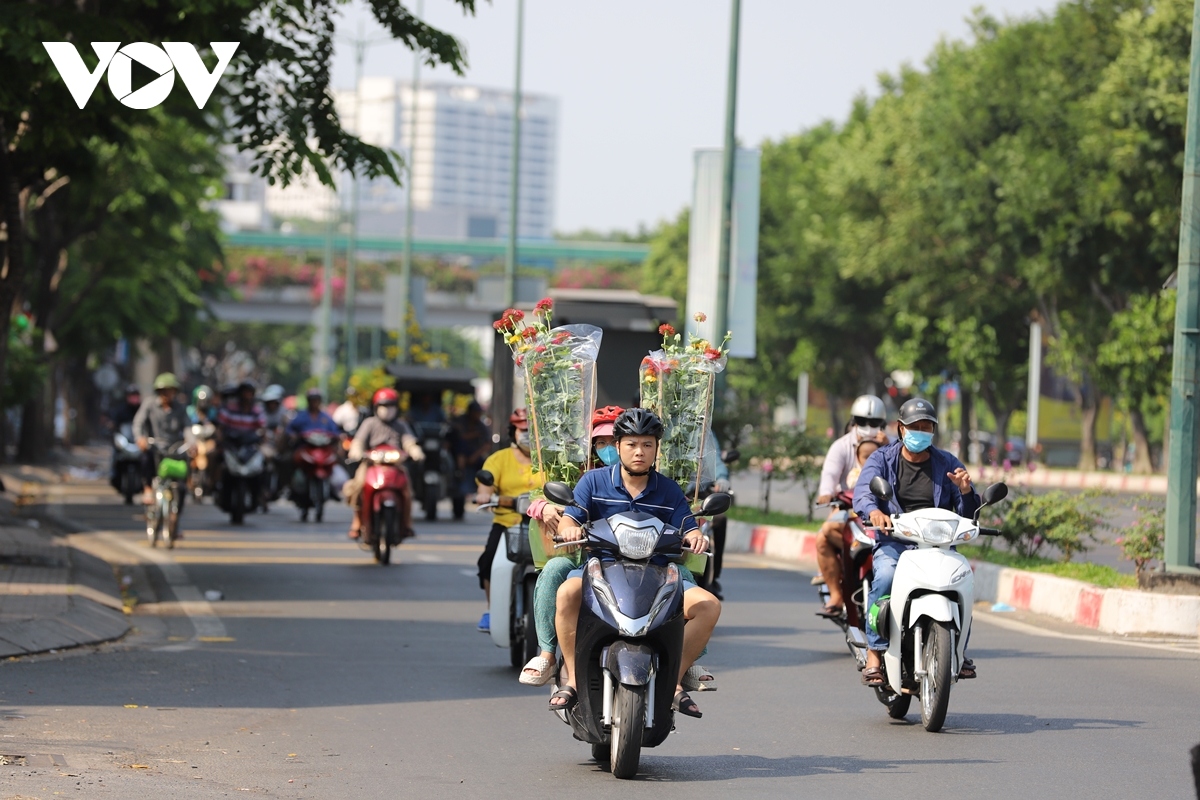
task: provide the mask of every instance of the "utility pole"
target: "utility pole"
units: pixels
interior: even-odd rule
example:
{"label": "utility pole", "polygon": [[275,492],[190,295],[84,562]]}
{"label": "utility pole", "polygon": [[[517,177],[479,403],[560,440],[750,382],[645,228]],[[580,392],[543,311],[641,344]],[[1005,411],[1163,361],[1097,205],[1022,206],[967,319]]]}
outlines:
{"label": "utility pole", "polygon": [[[740,18],[740,0],[732,0],[732,8],[729,49],[723,156],[723,179],[716,305],[714,313],[713,337],[715,342],[721,341],[729,328],[728,313],[732,228],[732,213],[736,156],[736,122],[739,36]],[[717,386],[723,387],[723,374],[719,374]],[[720,405],[722,392],[718,390],[716,401]]]}
{"label": "utility pole", "polygon": [[518,0],[517,9],[515,73],[512,124],[512,141],[510,161],[510,179],[508,241],[505,268],[505,302],[508,307],[514,306],[516,302],[516,274],[518,221],[521,126],[520,116],[522,100],[522,63],[524,0]]}
{"label": "utility pole", "polygon": [[1200,412],[1200,393],[1197,379],[1200,368],[1200,187],[1200,38],[1200,2],[1194,4],[1188,97],[1186,137],[1183,182],[1170,411],[1170,438],[1166,516],[1164,566],[1167,571],[1198,574],[1195,555],[1197,500],[1197,416]]}
{"label": "utility pole", "polygon": [[[408,364],[409,350],[407,313],[410,302],[413,240],[413,188],[416,154],[420,56],[422,51],[414,49],[412,82],[410,87],[411,105],[409,116],[409,146],[407,170],[404,247],[402,256],[401,277],[403,288],[403,299],[400,310],[401,317],[399,325],[398,346],[399,351],[398,364]],[[418,0],[416,8],[416,15],[419,20],[423,15],[423,0]]]}
{"label": "utility pole", "polygon": [[333,238],[335,214],[337,206],[336,195],[330,188],[329,205],[327,210],[326,229],[322,281],[322,289],[320,315],[320,329],[319,333],[321,353],[319,376],[319,385],[324,399],[329,400],[329,381],[333,358],[331,335],[333,253],[334,249]]}

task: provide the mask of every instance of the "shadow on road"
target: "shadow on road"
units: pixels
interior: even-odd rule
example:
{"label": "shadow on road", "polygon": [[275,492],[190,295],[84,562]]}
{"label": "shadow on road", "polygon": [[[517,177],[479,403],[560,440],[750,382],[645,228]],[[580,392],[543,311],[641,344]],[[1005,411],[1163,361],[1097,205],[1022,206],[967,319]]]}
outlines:
{"label": "shadow on road", "polygon": [[955,715],[951,714],[942,733],[953,735],[993,735],[1026,734],[1049,731],[1136,729],[1144,725],[1144,721],[1085,718],[1043,718],[1032,715],[1014,714],[985,714]]}
{"label": "shadow on road", "polygon": [[[866,772],[908,773],[930,765],[944,765],[991,764],[1000,762],[982,759],[875,759],[852,756],[788,756],[777,758],[749,755],[720,755],[657,757],[644,750],[637,780],[649,782],[677,783],[722,781],[749,778],[768,778],[772,779],[824,775],[855,775]],[[598,771],[608,771],[593,762],[586,762]]]}

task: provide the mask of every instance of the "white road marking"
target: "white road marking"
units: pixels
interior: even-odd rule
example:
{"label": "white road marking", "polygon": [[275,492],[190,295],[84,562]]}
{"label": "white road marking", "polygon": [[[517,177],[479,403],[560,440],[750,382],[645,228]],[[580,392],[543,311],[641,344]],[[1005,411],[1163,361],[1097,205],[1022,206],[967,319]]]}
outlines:
{"label": "white road marking", "polygon": [[153,562],[160,570],[194,629],[194,637],[186,642],[155,648],[160,651],[179,652],[193,649],[206,640],[228,639],[228,634],[223,623],[198,588],[192,584],[185,570],[164,551],[135,545],[119,534],[104,532],[96,535],[101,539],[134,554],[139,558]]}
{"label": "white road marking", "polygon": [[1134,639],[1121,638],[1114,635],[1094,634],[1073,634],[1040,627],[986,611],[974,610],[973,615],[999,627],[1034,636],[1107,644],[1111,644],[1186,653],[1196,655],[1200,653],[1196,643],[1188,643],[1184,641],[1160,640],[1147,641]]}

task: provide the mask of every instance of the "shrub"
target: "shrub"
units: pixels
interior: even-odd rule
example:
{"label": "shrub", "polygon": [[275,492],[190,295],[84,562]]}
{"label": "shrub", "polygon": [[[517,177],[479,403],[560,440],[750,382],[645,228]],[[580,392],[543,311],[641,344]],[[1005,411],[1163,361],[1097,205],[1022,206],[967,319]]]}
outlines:
{"label": "shrub", "polygon": [[1037,557],[1047,545],[1059,550],[1065,563],[1075,555],[1087,551],[1096,537],[1097,530],[1105,527],[1098,500],[1103,494],[1095,491],[1071,493],[1056,490],[1042,493],[1015,490],[1005,502],[988,510],[991,524],[1003,530],[1002,537],[1014,553],[1026,558]]}
{"label": "shrub", "polygon": [[1114,542],[1121,546],[1123,557],[1134,562],[1136,572],[1139,579],[1154,561],[1162,561],[1164,556],[1165,508],[1158,500],[1149,496],[1140,496],[1132,509],[1138,513],[1137,520]]}

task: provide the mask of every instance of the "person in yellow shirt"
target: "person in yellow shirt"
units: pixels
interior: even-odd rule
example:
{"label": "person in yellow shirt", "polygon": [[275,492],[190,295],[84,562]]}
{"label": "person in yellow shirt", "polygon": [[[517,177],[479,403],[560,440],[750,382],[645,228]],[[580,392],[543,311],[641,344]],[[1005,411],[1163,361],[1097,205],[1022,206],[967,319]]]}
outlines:
{"label": "person in yellow shirt", "polygon": [[[479,486],[476,502],[481,504],[489,502],[494,494],[498,494],[498,505],[493,511],[493,522],[484,551],[478,561],[478,580],[487,600],[490,604],[490,572],[498,546],[507,529],[520,523],[521,515],[515,509],[516,498],[544,485],[544,477],[533,473],[530,451],[531,446],[528,417],[525,408],[518,408],[510,415],[509,436],[512,446],[494,453],[485,460],[481,470],[489,472],[494,476],[493,486]],[[477,628],[482,632],[490,632],[490,614],[485,611]]]}

